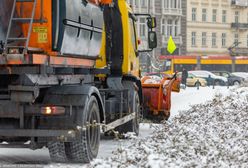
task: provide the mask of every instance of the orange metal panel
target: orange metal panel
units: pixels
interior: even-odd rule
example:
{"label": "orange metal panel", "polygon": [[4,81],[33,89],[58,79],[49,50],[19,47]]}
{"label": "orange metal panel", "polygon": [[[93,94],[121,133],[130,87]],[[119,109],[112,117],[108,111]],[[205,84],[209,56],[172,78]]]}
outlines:
{"label": "orange metal panel", "polygon": [[50,65],[58,65],[65,66],[82,67],[90,67],[94,66],[95,62],[94,60],[83,59],[77,58],[62,57],[56,56],[51,56],[49,57],[45,55],[34,54],[33,57],[33,64],[47,64],[49,62]]}
{"label": "orange metal panel", "polygon": [[[43,9],[42,7],[41,0],[38,0],[37,3],[35,14],[35,20],[43,20],[46,22],[44,23],[33,23],[32,31],[29,44],[29,47],[40,48],[47,52],[51,52],[52,48],[52,1],[50,0],[44,0]],[[33,4],[34,3],[21,3],[23,4],[18,4],[16,8],[19,15],[19,17],[26,18],[30,18],[32,10]],[[25,23],[22,23],[22,25],[24,36],[27,36],[29,27],[29,24]]]}
{"label": "orange metal panel", "polygon": [[149,111],[154,115],[164,114],[164,117],[169,117],[171,105],[171,93],[173,85],[175,81],[175,78],[171,79],[172,78],[166,78],[162,79],[160,83],[154,84],[146,84],[144,83],[146,80],[152,78],[148,76],[145,76],[142,80],[143,96],[144,94],[145,104],[149,107]]}

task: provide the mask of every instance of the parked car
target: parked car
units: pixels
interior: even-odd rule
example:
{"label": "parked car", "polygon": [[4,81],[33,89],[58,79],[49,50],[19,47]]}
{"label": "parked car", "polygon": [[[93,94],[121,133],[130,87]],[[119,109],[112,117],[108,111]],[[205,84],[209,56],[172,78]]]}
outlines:
{"label": "parked car", "polygon": [[200,71],[189,71],[189,73],[191,73],[196,76],[202,78],[206,79],[207,81],[207,85],[221,85],[223,86],[227,84],[228,80],[226,77],[219,76],[212,73],[212,72],[202,70]]}
{"label": "parked car", "polygon": [[232,74],[232,73],[225,71],[212,71],[212,73],[214,73],[216,75],[226,77],[228,80],[228,84],[231,85],[237,85],[241,84],[241,82],[245,79],[243,78],[242,78]]}
{"label": "parked car", "polygon": [[233,75],[244,78],[244,80],[248,81],[248,73],[246,72],[236,72],[232,73]]}
{"label": "parked car", "polygon": [[[186,81],[186,85],[189,86],[206,86],[207,84],[207,83],[206,79],[201,78],[197,77],[193,74],[192,73],[188,73],[188,77]],[[177,75],[178,79],[180,79],[181,81],[182,76],[182,72],[179,72]]]}

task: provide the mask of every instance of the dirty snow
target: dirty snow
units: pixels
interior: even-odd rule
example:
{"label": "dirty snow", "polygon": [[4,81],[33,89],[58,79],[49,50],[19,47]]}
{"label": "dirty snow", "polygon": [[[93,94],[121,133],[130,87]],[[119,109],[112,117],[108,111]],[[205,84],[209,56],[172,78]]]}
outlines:
{"label": "dirty snow", "polygon": [[133,139],[131,144],[127,147],[117,149],[110,158],[96,160],[90,165],[93,167],[104,167],[108,168],[113,167],[125,168],[142,167],[152,168],[173,167],[247,167],[248,165],[248,87],[243,87],[233,90],[224,96],[220,93],[215,96],[213,100],[203,104],[193,106],[187,111],[182,111],[170,121],[166,122],[157,128],[151,136],[145,138]]}
{"label": "dirty snow", "polygon": [[242,87],[230,90],[225,87],[217,87],[214,89],[207,87],[198,89],[194,88],[188,88],[180,93],[172,93],[172,105],[171,120],[162,124],[141,124],[140,136],[124,140],[120,140],[102,139],[98,158],[89,165],[71,164],[56,164],[51,162],[48,152],[46,148],[40,150],[34,151],[27,149],[0,149],[0,167],[7,164],[14,167],[40,167],[53,168],[62,167],[60,168],[89,167],[105,168],[116,167],[153,167],[151,168],[168,167],[247,167],[248,163],[248,122],[248,109],[247,105],[248,99],[248,87]]}

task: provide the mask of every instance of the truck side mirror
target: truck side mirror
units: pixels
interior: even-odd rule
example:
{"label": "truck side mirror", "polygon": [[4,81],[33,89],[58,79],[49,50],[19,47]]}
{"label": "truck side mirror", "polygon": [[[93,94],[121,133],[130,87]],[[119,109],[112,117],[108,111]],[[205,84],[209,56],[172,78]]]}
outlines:
{"label": "truck side mirror", "polygon": [[153,31],[149,31],[148,34],[148,44],[150,49],[153,49],[157,47],[157,37],[156,32]]}
{"label": "truck side mirror", "polygon": [[154,17],[150,17],[148,18],[147,19],[147,26],[151,29],[156,28],[157,24],[156,23],[156,18]]}

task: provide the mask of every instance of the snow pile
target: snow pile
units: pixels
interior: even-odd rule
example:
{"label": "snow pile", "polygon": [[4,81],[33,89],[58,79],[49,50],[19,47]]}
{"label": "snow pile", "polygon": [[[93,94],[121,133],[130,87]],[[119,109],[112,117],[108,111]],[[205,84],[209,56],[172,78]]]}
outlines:
{"label": "snow pile", "polygon": [[172,120],[157,127],[155,132],[150,137],[143,139],[133,139],[131,145],[128,147],[120,148],[114,152],[113,156],[107,159],[98,159],[91,163],[90,167],[105,168],[116,167],[122,168],[145,167],[160,168],[167,167],[246,167],[248,164],[248,87],[244,86],[236,89],[224,96],[220,94],[215,96],[213,100],[207,103],[193,106],[190,110],[182,112]]}
{"label": "snow pile", "polygon": [[[155,76],[147,76],[143,77],[142,80],[144,80],[144,85],[145,84],[160,84],[160,83],[162,79],[161,77]],[[145,80],[143,79],[144,78],[145,78]]]}

